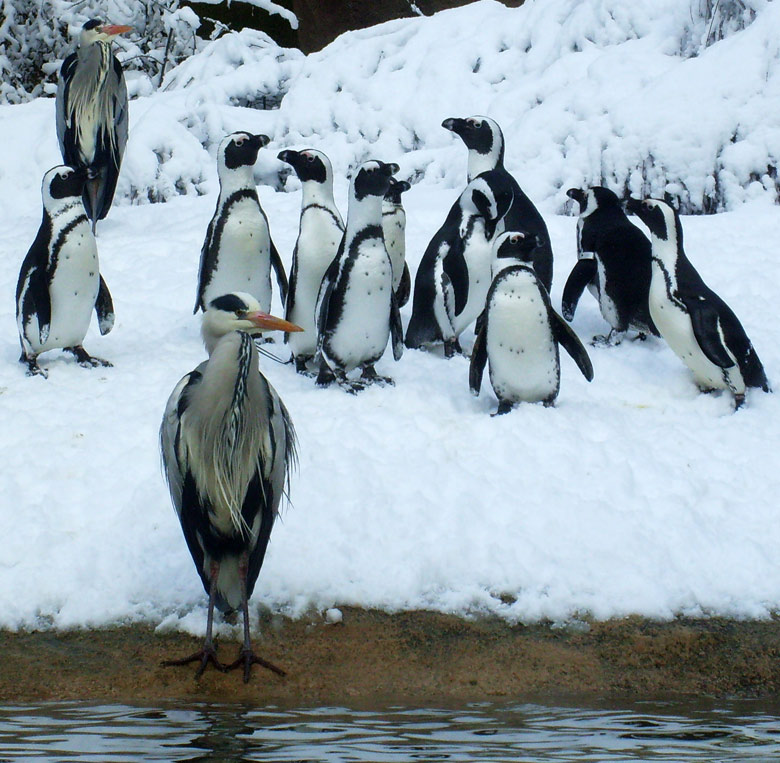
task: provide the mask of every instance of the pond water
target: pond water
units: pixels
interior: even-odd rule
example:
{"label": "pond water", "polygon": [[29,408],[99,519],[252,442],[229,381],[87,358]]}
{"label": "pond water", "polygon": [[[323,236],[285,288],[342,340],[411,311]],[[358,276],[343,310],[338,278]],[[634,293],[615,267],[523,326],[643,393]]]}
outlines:
{"label": "pond water", "polygon": [[618,705],[596,704],[587,707],[522,704],[477,703],[455,708],[418,708],[393,707],[375,710],[328,707],[296,709],[239,705],[167,703],[156,707],[76,702],[8,705],[0,707],[0,762],[30,760],[71,761],[282,761],[318,762],[483,761],[768,761],[780,759],[780,706],[755,701],[705,702],[652,701]]}

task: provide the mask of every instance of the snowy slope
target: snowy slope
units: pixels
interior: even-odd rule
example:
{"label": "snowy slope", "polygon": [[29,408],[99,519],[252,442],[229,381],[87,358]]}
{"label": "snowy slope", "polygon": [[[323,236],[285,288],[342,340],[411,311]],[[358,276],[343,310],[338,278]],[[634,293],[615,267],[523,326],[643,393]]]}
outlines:
{"label": "snowy slope", "polygon": [[[131,133],[118,202],[98,232],[101,269],[114,296],[118,324],[103,338],[93,323],[84,345],[115,368],[86,370],[56,352],[43,357],[50,379],[26,378],[19,363],[12,299],[19,267],[40,223],[40,177],[58,158],[51,99],[0,108],[0,336],[0,426],[5,482],[0,503],[0,627],[97,625],[141,620],[202,630],[206,602],[158,468],[157,431],[165,402],[176,381],[205,357],[192,311],[200,246],[217,197],[213,147],[218,135],[240,127],[274,136],[258,165],[258,175],[274,181],[280,148],[314,146],[329,153],[337,170],[337,200],[346,212],[346,170],[368,154],[401,164],[401,177],[424,172],[405,198],[411,272],[465,180],[465,148],[439,125],[444,117],[488,112],[504,126],[508,165],[545,213],[556,257],[553,305],[575,260],[574,218],[558,216],[566,188],[597,177],[602,163],[617,186],[629,177],[635,162],[651,153],[690,188],[703,188],[715,158],[713,136],[743,124],[745,138],[721,151],[741,150],[727,214],[684,218],[688,254],[705,279],[736,310],[774,381],[780,364],[776,307],[780,298],[779,209],[760,179],[743,186],[740,172],[778,155],[777,49],[770,45],[780,6],[769,3],[751,26],[685,60],[680,55],[686,20],[669,2],[648,3],[531,1],[513,11],[490,1],[429,18],[394,22],[345,36],[314,57],[276,50],[271,62],[249,60],[231,71],[224,61],[259,54],[242,36],[230,39],[210,63],[195,60],[170,76],[168,90],[131,102]],[[780,606],[776,497],[780,492],[780,402],[777,395],[751,394],[746,408],[733,416],[728,397],[699,395],[683,365],[660,340],[590,350],[596,377],[589,385],[565,355],[557,407],[528,406],[493,420],[495,401],[487,383],[478,399],[468,394],[468,361],[408,351],[398,364],[387,353],[377,370],[395,377],[398,386],[349,396],[337,389],[319,390],[287,366],[264,362],[264,370],[286,402],[300,435],[300,468],[292,481],[292,499],[274,533],[253,601],[293,615],[344,603],[393,609],[423,607],[464,614],[491,612],[513,620],[565,619],[587,613],[599,618],[635,613],[666,618],[678,613],[766,617]],[[277,245],[289,268],[301,198],[293,181],[287,194],[265,184],[258,189]],[[290,80],[280,110],[263,112],[237,105],[259,79],[261,65],[273,68],[267,82]],[[595,302],[585,294],[573,325],[583,339],[605,330]],[[128,204],[134,189],[172,189],[165,204]],[[577,38],[583,51],[558,55]],[[677,105],[660,97],[673,85]]]}

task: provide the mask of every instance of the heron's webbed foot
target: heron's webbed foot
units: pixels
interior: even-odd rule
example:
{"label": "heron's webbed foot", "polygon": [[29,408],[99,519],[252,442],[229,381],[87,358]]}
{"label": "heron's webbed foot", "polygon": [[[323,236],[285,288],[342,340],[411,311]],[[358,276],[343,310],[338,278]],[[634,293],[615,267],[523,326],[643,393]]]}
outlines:
{"label": "heron's webbed foot", "polygon": [[19,362],[27,365],[26,376],[34,376],[38,375],[48,379],[48,372],[39,366],[37,360],[37,356],[30,356],[24,353],[19,357]]}
{"label": "heron's webbed foot", "polygon": [[244,683],[248,683],[251,675],[251,665],[258,664],[280,676],[285,676],[286,672],[273,664],[255,655],[251,648],[242,647],[238,658],[232,663],[224,667],[224,671],[230,671],[243,666],[243,679]]}
{"label": "heron's webbed foot", "polygon": [[373,365],[369,364],[364,367],[362,371],[361,378],[367,384],[378,384],[381,386],[395,386],[394,380],[390,377],[378,375]]}
{"label": "heron's webbed foot", "polygon": [[83,367],[113,367],[112,363],[108,361],[88,354],[81,344],[76,346],[63,348],[68,352],[69,352],[75,356],[79,365]]}
{"label": "heron's webbed foot", "polygon": [[179,666],[199,661],[200,665],[194,677],[197,681],[203,674],[208,664],[212,663],[216,669],[222,672],[226,672],[230,667],[223,664],[218,660],[216,649],[213,643],[207,641],[200,650],[187,657],[173,660],[166,660],[161,663],[164,667],[173,666]]}

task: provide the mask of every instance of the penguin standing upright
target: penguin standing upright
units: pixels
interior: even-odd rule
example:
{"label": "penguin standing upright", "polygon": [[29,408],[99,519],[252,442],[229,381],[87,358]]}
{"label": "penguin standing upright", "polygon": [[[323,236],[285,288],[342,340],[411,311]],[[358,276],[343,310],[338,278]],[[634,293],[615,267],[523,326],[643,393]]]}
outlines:
{"label": "penguin standing upright", "polygon": [[578,224],[578,260],[568,278],[563,293],[562,314],[569,322],[573,319],[579,298],[586,286],[593,284],[602,316],[611,326],[608,337],[594,337],[595,341],[617,344],[628,329],[636,330],[642,338],[645,333],[658,334],[649,313],[648,297],[651,275],[651,244],[643,232],[629,221],[616,194],[604,187],[597,186],[584,191],[574,188],[568,190],[566,195],[578,202],[580,209]]}
{"label": "penguin standing upright", "polygon": [[443,342],[445,357],[451,357],[457,352],[462,352],[458,338],[461,332],[481,314],[491,279],[491,262],[492,242],[499,224],[513,201],[513,191],[504,173],[492,170],[482,173],[469,183],[451,209],[444,223],[428,244],[415,277],[412,315],[408,325],[405,340],[406,346],[415,349]]}
{"label": "penguin standing upright", "polygon": [[344,233],[344,224],[333,197],[333,174],[331,162],[325,154],[312,148],[301,151],[286,150],[279,153],[278,158],[292,166],[302,184],[302,203],[298,237],[294,248],[285,317],[302,328],[303,332],[286,334],[284,339],[289,343],[297,372],[307,374],[307,363],[313,359],[317,349],[317,333],[315,309],[320,288],[325,273],[335,256]]}
{"label": "penguin standing upright", "polygon": [[411,278],[405,258],[405,239],[406,215],[400,196],[412,186],[406,181],[398,181],[391,177],[391,184],[384,198],[382,208],[382,224],[385,243],[391,262],[393,270],[393,287],[399,308],[404,306],[408,301],[411,290]]}
{"label": "penguin standing upright", "polygon": [[479,395],[485,364],[489,363],[490,380],[499,402],[496,414],[508,413],[517,402],[542,402],[547,406],[553,404],[559,392],[560,378],[559,344],[563,345],[588,381],[593,379],[593,369],[585,348],[570,327],[552,308],[547,290],[532,265],[538,242],[535,236],[516,231],[503,232],[496,240],[494,250],[494,277],[487,297],[484,315],[471,358],[469,380],[471,391]]}
{"label": "penguin standing upright", "polygon": [[466,118],[449,118],[443,121],[442,126],[460,136],[468,150],[468,180],[471,181],[485,171],[493,170],[503,174],[513,193],[513,202],[497,232],[518,230],[537,237],[539,244],[534,254],[533,266],[546,289],[550,293],[553,276],[553,254],[549,234],[543,218],[531,201],[522,190],[516,180],[504,167],[504,150],[505,146],[503,134],[498,124],[490,118],[477,116]]}
{"label": "penguin standing upright", "polygon": [[38,233],[21,266],[16,292],[16,313],[22,351],[20,361],[28,366],[28,375],[48,375],[38,364],[37,359],[42,352],[53,349],[64,349],[73,354],[82,366],[111,366],[109,362],[89,355],[81,345],[89,327],[92,310],[96,311],[101,335],[107,334],[113,326],[114,318],[112,299],[99,270],[96,242],[82,200],[83,190],[88,177],[88,169],[59,165],[44,174],[42,185],[43,217]]}
{"label": "penguin standing upright", "polygon": [[253,177],[253,167],[257,159],[259,149],[269,143],[269,137],[245,132],[235,132],[225,137],[219,145],[217,154],[220,191],[214,215],[209,223],[201,254],[196,303],[193,312],[204,310],[214,298],[230,292],[246,292],[256,298],[264,312],[270,312],[272,299],[271,268],[274,268],[283,304],[287,294],[287,280],[281,260],[271,238],[267,217],[259,202]]}
{"label": "penguin standing upright", "polygon": [[[398,165],[374,161],[362,163],[351,180],[346,230],[338,251],[323,280],[318,308],[318,346],[321,364],[317,384],[324,387],[335,380],[349,392],[356,392],[373,382],[393,384],[391,379],[377,375],[374,366],[384,352],[390,336],[395,360],[399,360],[403,352],[402,325],[393,287],[393,274],[382,231],[382,200],[389,186],[389,177],[399,170]],[[347,373],[358,367],[362,370],[361,380],[348,380]]]}
{"label": "penguin standing upright", "polygon": [[652,249],[652,276],[649,294],[650,315],[660,334],[691,371],[698,386],[703,390],[728,389],[733,394],[737,410],[744,402],[747,387],[755,387],[769,393],[770,387],[763,366],[752,344],[737,317],[724,301],[706,285],[684,252],[682,227],[678,212],[664,201],[654,199],[640,200],[631,198],[627,205],[628,211],[637,215],[650,230]]}

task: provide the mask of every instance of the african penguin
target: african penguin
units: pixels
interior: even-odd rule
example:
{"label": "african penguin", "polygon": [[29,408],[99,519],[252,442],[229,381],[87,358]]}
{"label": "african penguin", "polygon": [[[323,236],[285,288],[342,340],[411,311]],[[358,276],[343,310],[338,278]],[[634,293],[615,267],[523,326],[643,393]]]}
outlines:
{"label": "african penguin", "polygon": [[313,360],[317,346],[317,332],[315,312],[319,290],[325,273],[335,256],[344,233],[344,224],[333,197],[333,173],[331,163],[325,154],[312,148],[301,151],[286,150],[279,153],[278,158],[292,166],[302,184],[302,203],[298,237],[294,249],[285,318],[303,328],[302,332],[285,335],[290,347],[297,372],[307,374],[307,363]]}
{"label": "african penguin", "polygon": [[593,284],[601,313],[611,327],[608,337],[594,337],[594,343],[618,344],[628,329],[636,330],[643,339],[646,333],[659,335],[649,315],[648,296],[651,274],[651,245],[644,233],[629,221],[616,194],[605,187],[596,186],[584,191],[574,188],[568,190],[566,195],[578,202],[580,209],[578,224],[578,260],[567,280],[563,293],[562,314],[569,322],[573,319],[578,301],[585,287]]}
{"label": "african penguin", "polygon": [[697,384],[702,390],[727,389],[733,394],[736,410],[743,404],[747,387],[757,387],[769,393],[770,387],[761,362],[737,317],[724,301],[707,286],[686,256],[683,247],[683,234],[679,213],[666,202],[654,199],[640,200],[631,198],[627,205],[628,211],[637,215],[650,230],[652,247],[652,276],[649,294],[650,315],[660,334],[691,371]]}
{"label": "african penguin", "polygon": [[89,355],[81,345],[89,327],[92,310],[96,311],[101,335],[107,334],[114,325],[113,303],[108,289],[100,274],[96,242],[82,200],[83,189],[88,177],[88,169],[60,165],[46,172],[42,180],[43,218],[38,233],[21,266],[16,293],[16,313],[22,351],[20,361],[28,366],[28,375],[48,375],[36,362],[40,353],[53,349],[64,349],[73,354],[82,366],[111,366],[109,362]]}
{"label": "african penguin", "polygon": [[551,289],[553,274],[553,254],[549,234],[543,218],[531,201],[522,190],[516,180],[504,167],[504,150],[505,144],[503,134],[498,124],[490,118],[477,116],[466,118],[450,118],[443,121],[442,126],[460,136],[468,150],[468,180],[471,181],[485,171],[494,170],[503,174],[512,188],[513,196],[512,204],[496,233],[512,230],[521,230],[538,237],[540,244],[534,255],[533,265],[542,282],[549,293]]}
{"label": "african penguin", "polygon": [[259,149],[269,143],[268,136],[235,131],[220,142],[217,153],[220,190],[214,215],[209,224],[201,253],[196,303],[193,312],[206,309],[211,300],[223,294],[237,291],[249,293],[258,300],[263,312],[270,312],[272,299],[271,268],[274,268],[283,304],[287,294],[287,280],[281,260],[271,238],[267,217],[259,202],[253,177],[253,167],[257,159]]}
{"label": "african penguin", "polygon": [[408,301],[411,289],[411,279],[408,266],[405,260],[405,239],[406,215],[400,196],[412,186],[406,181],[398,181],[391,177],[391,184],[384,198],[382,208],[382,224],[385,243],[391,262],[393,270],[393,287],[399,308],[404,306]]}
{"label": "african penguin", "polygon": [[406,347],[420,349],[443,341],[445,357],[451,357],[461,350],[458,338],[461,332],[482,313],[491,279],[491,261],[492,243],[498,225],[512,203],[513,193],[504,173],[497,171],[486,171],[472,180],[452,207],[444,223],[428,244],[415,277],[412,315],[405,336]]}
{"label": "african penguin", "polygon": [[[402,324],[393,288],[393,275],[382,232],[382,200],[389,186],[389,177],[398,171],[398,165],[369,160],[361,165],[351,179],[346,230],[338,251],[323,280],[318,309],[318,347],[320,355],[320,369],[317,384],[325,387],[335,379],[346,390],[353,393],[374,382],[393,384],[391,379],[377,375],[374,366],[384,352],[390,336],[395,360],[400,359],[403,351]],[[346,374],[358,367],[362,372],[361,380],[348,380]]]}
{"label": "african penguin", "polygon": [[495,241],[493,267],[494,277],[487,297],[485,311],[470,362],[469,384],[473,394],[479,395],[485,364],[489,362],[489,377],[499,404],[495,415],[507,413],[518,402],[542,402],[547,406],[553,404],[559,392],[560,376],[559,344],[563,345],[588,381],[593,379],[593,369],[585,348],[570,327],[552,308],[547,290],[532,265],[535,249],[539,243],[535,236],[517,231],[508,231],[498,237]]}

